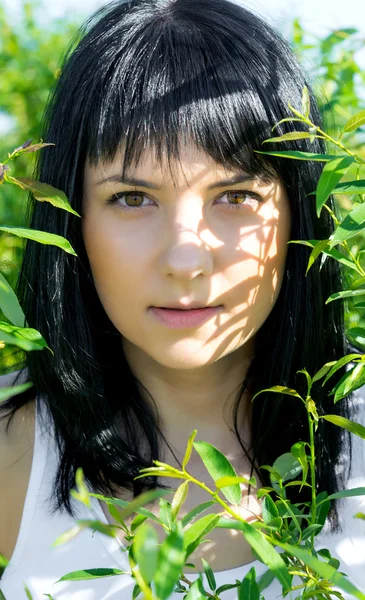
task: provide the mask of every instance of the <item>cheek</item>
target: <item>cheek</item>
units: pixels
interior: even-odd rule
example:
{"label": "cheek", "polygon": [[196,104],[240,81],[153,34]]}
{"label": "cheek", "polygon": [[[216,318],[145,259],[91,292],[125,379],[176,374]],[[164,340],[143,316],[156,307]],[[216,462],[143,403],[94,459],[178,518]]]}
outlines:
{"label": "cheek", "polygon": [[123,308],[129,307],[129,315],[135,304],[135,296],[130,292],[139,288],[146,275],[147,269],[142,258],[147,255],[137,238],[126,231],[121,232],[117,226],[115,220],[107,219],[92,215],[82,220],[82,231],[86,252],[88,256],[90,267],[97,292],[106,312],[111,320],[115,321],[116,314],[123,315]]}
{"label": "cheek", "polygon": [[275,210],[268,212],[267,219],[263,213],[264,221],[250,231],[242,231],[238,249],[238,259],[229,265],[226,272],[233,295],[234,312],[245,320],[250,320],[252,325],[256,327],[265,320],[271,311],[276,301],[282,284],[288,247],[287,243],[290,238],[291,221],[289,207],[279,212]]}

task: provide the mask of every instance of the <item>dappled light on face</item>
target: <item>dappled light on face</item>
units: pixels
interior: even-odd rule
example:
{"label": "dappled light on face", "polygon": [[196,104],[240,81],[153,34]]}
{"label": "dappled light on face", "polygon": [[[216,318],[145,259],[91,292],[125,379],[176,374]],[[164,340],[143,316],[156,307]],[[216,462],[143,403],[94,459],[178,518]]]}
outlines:
{"label": "dappled light on face", "polygon": [[[152,147],[142,154],[140,161],[123,173],[121,153],[111,161],[94,167],[86,164],[84,186],[85,217],[81,226],[97,292],[108,316],[123,337],[123,343],[129,359],[136,366],[152,360],[153,364],[187,371],[194,368],[208,366],[219,359],[228,357],[238,348],[243,353],[250,351],[247,343],[256,333],[271,312],[278,294],[284,270],[290,226],[290,210],[285,188],[279,179],[266,180],[218,164],[204,151],[191,144],[180,148],[180,163],[158,162]],[[188,305],[195,302],[202,306],[222,306],[221,310],[200,326],[181,330],[166,327],[151,314],[150,307],[165,307],[177,302]]]}

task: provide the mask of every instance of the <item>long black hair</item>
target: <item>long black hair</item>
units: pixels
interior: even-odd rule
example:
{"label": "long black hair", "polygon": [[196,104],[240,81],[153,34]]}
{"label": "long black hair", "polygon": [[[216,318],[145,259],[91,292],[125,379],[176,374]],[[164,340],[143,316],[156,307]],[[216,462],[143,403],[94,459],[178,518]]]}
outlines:
{"label": "long black hair", "polygon": [[[73,208],[82,215],[83,173],[86,159],[93,165],[113,158],[124,142],[124,168],[137,161],[145,147],[155,147],[158,155],[178,160],[180,143],[184,135],[223,166],[243,169],[253,175],[280,176],[290,200],[292,226],[290,240],[326,239],[333,230],[332,219],[324,209],[318,219],[312,195],[322,169],[320,163],[270,157],[254,152],[269,149],[262,141],[273,136],[272,127],[283,117],[292,116],[287,102],[300,109],[303,86],[308,86],[311,101],[310,118],[318,125],[322,123],[312,87],[286,40],[255,14],[229,0],[119,0],[102,7],[82,27],[65,56],[58,81],[48,103],[43,124],[42,140],[56,144],[40,152],[36,173],[39,179],[65,191]],[[75,257],[58,248],[28,240],[16,288],[28,325],[40,331],[53,351],[33,351],[26,354],[26,367],[34,388],[1,404],[0,409],[9,416],[38,393],[53,419],[60,462],[53,490],[56,510],[64,508],[73,516],[69,493],[75,482],[75,469],[81,466],[89,484],[96,490],[111,495],[119,486],[136,494],[163,483],[152,477],[134,480],[140,470],[159,458],[161,435],[154,403],[142,400],[137,381],[123,354],[122,338],[105,313],[94,284],[81,233],[81,219],[50,204],[37,202],[31,195],[28,212],[30,227],[66,236],[79,256]],[[301,403],[291,397],[264,393],[254,401],[252,412],[252,448],[246,448],[239,435],[237,423],[238,408],[244,391],[249,388],[253,393],[276,384],[293,387],[305,394],[304,375],[295,373],[304,367],[313,375],[325,362],[338,359],[349,351],[344,332],[343,306],[339,301],[325,305],[326,298],[343,287],[338,262],[326,260],[320,272],[317,261],[305,277],[309,249],[289,243],[283,284],[273,309],[257,333],[256,353],[234,401],[235,435],[256,466],[270,464],[297,441],[308,439],[306,412]],[[334,471],[346,443],[340,429],[321,420],[317,436],[317,488],[332,493],[341,485],[341,476]],[[347,401],[334,404],[329,396],[332,381],[323,388],[317,383],[312,390],[321,414],[325,412],[347,414]],[[292,149],[314,152],[325,151],[322,141],[301,140],[271,145],[270,149]],[[278,135],[303,126],[286,122],[275,130]],[[139,442],[144,437],[150,456],[142,455]],[[261,470],[262,481],[268,484],[268,472]],[[122,421],[126,433],[122,437],[117,427]],[[328,203],[334,211],[333,199]]]}

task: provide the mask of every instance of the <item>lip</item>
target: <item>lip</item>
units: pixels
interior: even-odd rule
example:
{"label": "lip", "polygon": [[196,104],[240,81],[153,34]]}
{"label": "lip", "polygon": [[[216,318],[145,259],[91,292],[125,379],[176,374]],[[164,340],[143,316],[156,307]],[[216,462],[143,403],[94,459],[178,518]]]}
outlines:
{"label": "lip", "polygon": [[201,325],[219,312],[223,308],[221,304],[220,306],[202,308],[187,310],[174,309],[164,308],[150,307],[151,312],[156,316],[158,320],[170,328],[176,329],[193,328]]}

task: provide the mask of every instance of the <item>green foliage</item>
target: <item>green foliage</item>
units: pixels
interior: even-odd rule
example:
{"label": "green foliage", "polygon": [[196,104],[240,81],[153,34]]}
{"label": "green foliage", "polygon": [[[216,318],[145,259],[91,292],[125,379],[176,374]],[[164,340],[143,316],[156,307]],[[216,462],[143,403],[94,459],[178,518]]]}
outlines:
{"label": "green foliage", "polygon": [[[174,590],[185,594],[184,600],[195,600],[212,597],[217,600],[224,590],[237,588],[238,599],[260,600],[274,577],[281,583],[283,597],[291,590],[302,590],[305,598],[342,598],[341,590],[361,600],[365,600],[365,592],[357,589],[342,572],[340,563],[326,549],[316,550],[315,539],[325,523],[332,500],[365,494],[364,487],[340,491],[330,496],[325,492],[317,494],[316,475],[315,435],[321,418],[365,439],[365,429],[362,425],[335,415],[320,415],[312,391],[313,383],[322,380],[322,386],[350,361],[355,363],[334,386],[330,393],[335,403],[365,383],[365,355],[354,353],[326,364],[312,376],[304,368],[299,371],[305,378],[308,387],[304,397],[295,390],[279,384],[258,392],[253,401],[263,392],[290,396],[306,408],[310,442],[298,442],[276,459],[273,465],[262,465],[270,474],[271,487],[257,489],[257,497],[262,499],[262,512],[253,523],[248,523],[237,510],[249,486],[256,486],[256,480],[238,477],[231,463],[218,449],[204,441],[195,441],[196,429],[189,437],[181,470],[155,459],[152,466],[142,469],[135,479],[151,476],[184,480],[175,490],[152,490],[141,494],[130,502],[89,493],[81,468],[76,472],[76,489],[70,494],[93,512],[90,495],[105,501],[116,524],[103,524],[96,518],[77,521],[74,527],[54,541],[54,546],[69,543],[86,527],[112,537],[119,530],[124,530],[130,568],[127,572],[114,569],[87,569],[66,574],[58,581],[78,581],[129,574],[134,580],[133,599],[167,600]],[[348,289],[328,297],[327,302],[343,300],[350,302],[357,296],[365,294],[365,271],[361,263],[361,249],[348,241],[363,240],[365,225],[365,179],[360,179],[365,163],[358,130],[365,124],[365,110],[360,110],[355,78],[359,73],[355,59],[356,48],[351,45],[357,30],[344,29],[332,33],[319,43],[319,64],[332,86],[328,86],[329,101],[322,106],[324,117],[331,110],[337,111],[342,123],[340,132],[325,131],[310,120],[310,101],[308,89],[304,86],[300,110],[288,104],[293,116],[280,122],[300,122],[307,131],[292,132],[265,140],[265,144],[285,142],[296,139],[325,139],[335,153],[317,154],[289,151],[262,152],[295,160],[316,160],[324,163],[321,177],[314,193],[318,218],[323,209],[329,212],[335,226],[334,235],[328,240],[290,240],[308,246],[310,250],[306,275],[316,260],[336,260],[346,267]],[[257,581],[255,569],[251,569],[244,578],[217,588],[213,568],[203,559],[197,580],[191,583],[185,574],[189,558],[215,528],[234,529],[246,539],[256,557],[268,567],[268,571]],[[11,152],[7,147],[0,165],[0,184],[6,206],[12,196],[8,190],[30,191],[36,201],[51,203],[56,210],[65,210],[78,217],[62,191],[28,177],[11,175],[8,163],[16,159],[21,169],[22,161],[40,150],[51,152],[42,141],[32,145],[34,108],[45,103],[34,102],[34,94],[31,107],[25,100],[21,113],[5,102],[0,108],[16,117],[19,128],[30,138]],[[50,349],[40,333],[26,326],[23,312],[8,280],[0,274],[0,309],[9,323],[0,319],[0,335],[5,345],[16,346],[26,351]],[[0,45],[0,57],[10,71],[9,81],[0,83],[0,96],[5,87],[13,85],[24,94],[29,83],[21,68],[26,38],[7,24]],[[0,226],[1,231],[15,238],[28,238],[44,244],[52,244],[77,256],[66,239],[12,224]],[[193,450],[198,453],[212,479],[212,489],[192,476],[187,469]],[[211,501],[200,504],[180,519],[182,508],[192,485],[198,486],[211,496]],[[30,5],[25,5],[25,22],[37,52],[41,52],[44,36],[39,35]],[[311,500],[293,504],[288,498],[287,488],[294,485],[310,488]],[[294,41],[302,52],[316,47],[305,42],[306,35],[297,19],[293,28]],[[337,214],[331,210],[328,201],[332,194],[347,199]],[[349,334],[361,345],[365,339],[365,327],[350,327]],[[143,507],[153,501],[158,501],[159,516]],[[53,86],[56,71],[50,71],[48,87],[43,84],[42,93]],[[202,515],[212,505],[219,505],[224,511]],[[155,528],[158,524],[165,536],[160,544]],[[25,386],[2,390],[6,397]],[[9,64],[15,56],[17,62],[12,78]],[[210,590],[204,588],[203,570]],[[24,583],[25,594],[31,599],[31,593]],[[344,136],[351,141],[346,145],[341,141]],[[6,568],[5,559],[0,562],[0,568]],[[339,214],[345,205],[348,214]],[[171,502],[163,496],[173,494]],[[8,97],[16,93],[8,88]],[[342,60],[338,65],[337,50]],[[365,518],[360,512],[356,518]]]}

